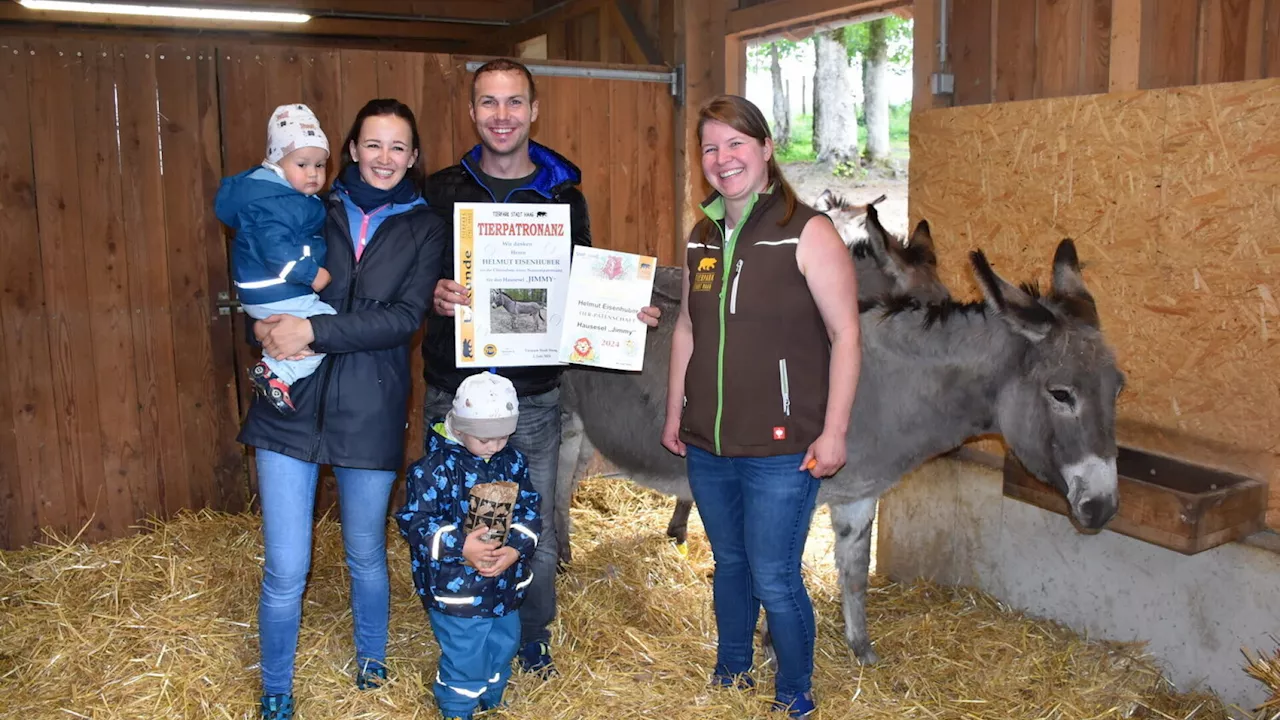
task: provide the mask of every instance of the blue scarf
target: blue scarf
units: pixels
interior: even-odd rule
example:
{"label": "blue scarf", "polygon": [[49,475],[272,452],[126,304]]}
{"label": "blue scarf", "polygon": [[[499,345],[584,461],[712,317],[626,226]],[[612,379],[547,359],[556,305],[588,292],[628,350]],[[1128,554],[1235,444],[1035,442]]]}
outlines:
{"label": "blue scarf", "polygon": [[352,201],[366,214],[377,208],[390,204],[407,204],[415,200],[420,194],[408,172],[397,185],[388,190],[377,188],[365,182],[359,173],[359,165],[351,162],[334,182],[334,188],[346,192]]}

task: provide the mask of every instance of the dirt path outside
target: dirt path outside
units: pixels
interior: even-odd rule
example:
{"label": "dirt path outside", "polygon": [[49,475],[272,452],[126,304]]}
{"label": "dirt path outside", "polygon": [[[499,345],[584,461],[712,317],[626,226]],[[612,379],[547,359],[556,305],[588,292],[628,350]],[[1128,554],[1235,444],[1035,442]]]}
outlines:
{"label": "dirt path outside", "polygon": [[825,189],[831,189],[835,194],[844,196],[852,204],[865,204],[883,194],[888,198],[877,205],[882,224],[890,231],[901,236],[905,235],[908,221],[907,212],[908,185],[905,159],[899,160],[895,158],[893,167],[886,169],[866,169],[864,177],[854,178],[835,177],[827,167],[814,163],[801,162],[782,164],[783,174],[792,185],[802,201],[812,205]]}

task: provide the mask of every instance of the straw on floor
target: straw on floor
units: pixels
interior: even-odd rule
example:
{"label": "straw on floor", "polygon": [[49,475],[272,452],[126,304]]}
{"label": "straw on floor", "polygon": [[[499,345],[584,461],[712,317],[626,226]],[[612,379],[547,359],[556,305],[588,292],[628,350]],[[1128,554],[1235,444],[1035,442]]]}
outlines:
{"label": "straw on floor", "polygon": [[[155,524],[136,537],[94,545],[57,543],[0,556],[0,717],[30,720],[81,718],[248,718],[255,714],[258,687],[255,611],[261,568],[260,526],[256,517],[202,512]],[[807,551],[807,578],[818,616],[815,685],[822,718],[1084,719],[1125,717],[1205,720],[1228,717],[1217,699],[1173,692],[1137,647],[1090,642],[1062,628],[1022,616],[981,593],[920,583],[908,587],[873,580],[868,618],[882,663],[874,668],[857,667],[845,649],[829,519],[820,511]],[[765,671],[757,692],[710,691],[706,684],[716,640],[710,600],[711,556],[695,512],[687,559],[663,536],[671,502],[622,481],[601,479],[584,482],[574,505],[574,564],[559,579],[559,615],[554,628],[554,654],[561,675],[545,683],[517,674],[508,695],[512,705],[492,718],[710,720],[766,717],[772,677]],[[326,518],[315,528],[316,545],[297,662],[299,719],[438,718],[429,696],[437,650],[409,577],[406,547],[389,523],[388,553],[392,571],[391,683],[365,694],[354,689],[347,585],[338,525]]]}

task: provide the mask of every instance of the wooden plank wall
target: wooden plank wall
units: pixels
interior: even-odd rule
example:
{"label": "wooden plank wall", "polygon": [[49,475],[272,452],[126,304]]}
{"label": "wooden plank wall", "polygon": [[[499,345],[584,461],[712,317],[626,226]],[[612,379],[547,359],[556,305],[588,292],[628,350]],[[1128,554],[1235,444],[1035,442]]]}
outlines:
{"label": "wooden plank wall", "polygon": [[[418,117],[427,171],[450,165],[477,142],[468,115],[470,77],[463,56],[248,45],[100,43],[0,38],[0,92],[8,104],[0,122],[0,234],[5,292],[0,297],[0,547],[16,547],[38,539],[41,527],[72,535],[91,520],[85,539],[119,536],[147,515],[167,516],[184,508],[243,509],[254,487],[235,437],[247,394],[242,372],[258,355],[247,343],[243,314],[220,315],[213,309],[218,293],[229,293],[228,234],[211,212],[219,179],[262,160],[267,113],[281,103],[302,101],[316,110],[336,155],[353,116],[370,98],[392,96],[407,103]],[[532,135],[581,165],[597,246],[655,254],[666,264],[675,259],[674,108],[665,84],[544,77],[539,83],[541,113]],[[409,454],[421,448],[421,354],[415,352]],[[317,503],[318,513],[328,509],[336,496],[331,475]]]}
{"label": "wooden plank wall", "polygon": [[[1280,76],[1280,0],[951,0],[948,58],[956,89],[950,103],[957,106],[1102,93],[1112,90],[1154,89]],[[936,33],[936,2],[917,3],[917,22],[925,33]],[[927,77],[939,67],[931,54],[916,66],[918,95],[928,90]],[[917,111],[943,103],[921,98]]]}
{"label": "wooden plank wall", "polygon": [[546,34],[545,59],[644,65],[662,63],[673,64],[675,55],[675,20],[678,0],[580,0],[507,33],[506,42],[513,49],[518,43]]}
{"label": "wooden plank wall", "polygon": [[211,46],[0,39],[0,82],[6,106],[0,125],[0,242],[5,290],[0,299],[0,351],[3,355],[0,406],[0,544],[11,548],[40,538],[40,527],[96,539],[120,534],[150,514],[164,515],[195,506],[239,510],[245,501],[241,454],[233,439],[237,413],[228,321],[211,314],[210,297],[228,289],[227,258],[208,202],[219,180],[216,80]]}
{"label": "wooden plank wall", "polygon": [[912,126],[911,221],[930,220],[944,279],[958,296],[977,297],[966,252],[983,248],[997,271],[1013,282],[1038,280],[1046,288],[1054,247],[1064,236],[1075,239],[1108,338],[1129,381],[1119,403],[1118,432],[1121,442],[1270,480],[1269,526],[1280,528],[1280,385],[1273,370],[1280,361],[1276,278],[1280,273],[1280,243],[1273,227],[1280,212],[1280,79],[1263,80],[949,109],[916,115]]}

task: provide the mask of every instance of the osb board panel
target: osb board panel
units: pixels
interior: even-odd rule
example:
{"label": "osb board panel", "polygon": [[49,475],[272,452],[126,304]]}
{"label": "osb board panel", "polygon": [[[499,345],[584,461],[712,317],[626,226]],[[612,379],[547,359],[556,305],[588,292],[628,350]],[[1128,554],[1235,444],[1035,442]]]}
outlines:
{"label": "osb board panel", "polygon": [[[937,110],[912,117],[911,218],[931,221],[945,279],[958,296],[977,297],[966,253],[981,247],[999,272],[1014,281],[1038,280],[1047,287],[1053,250],[1061,237],[1074,237],[1086,266],[1085,277],[1099,304],[1103,325],[1130,382],[1119,403],[1122,442],[1164,446],[1203,462],[1248,467],[1272,476],[1269,525],[1280,528],[1280,477],[1268,470],[1280,447],[1280,382],[1272,371],[1280,359],[1280,306],[1280,238],[1274,232],[1280,205],[1280,80],[1258,81]],[[1222,447],[1237,451],[1241,459],[1224,461]]]}

